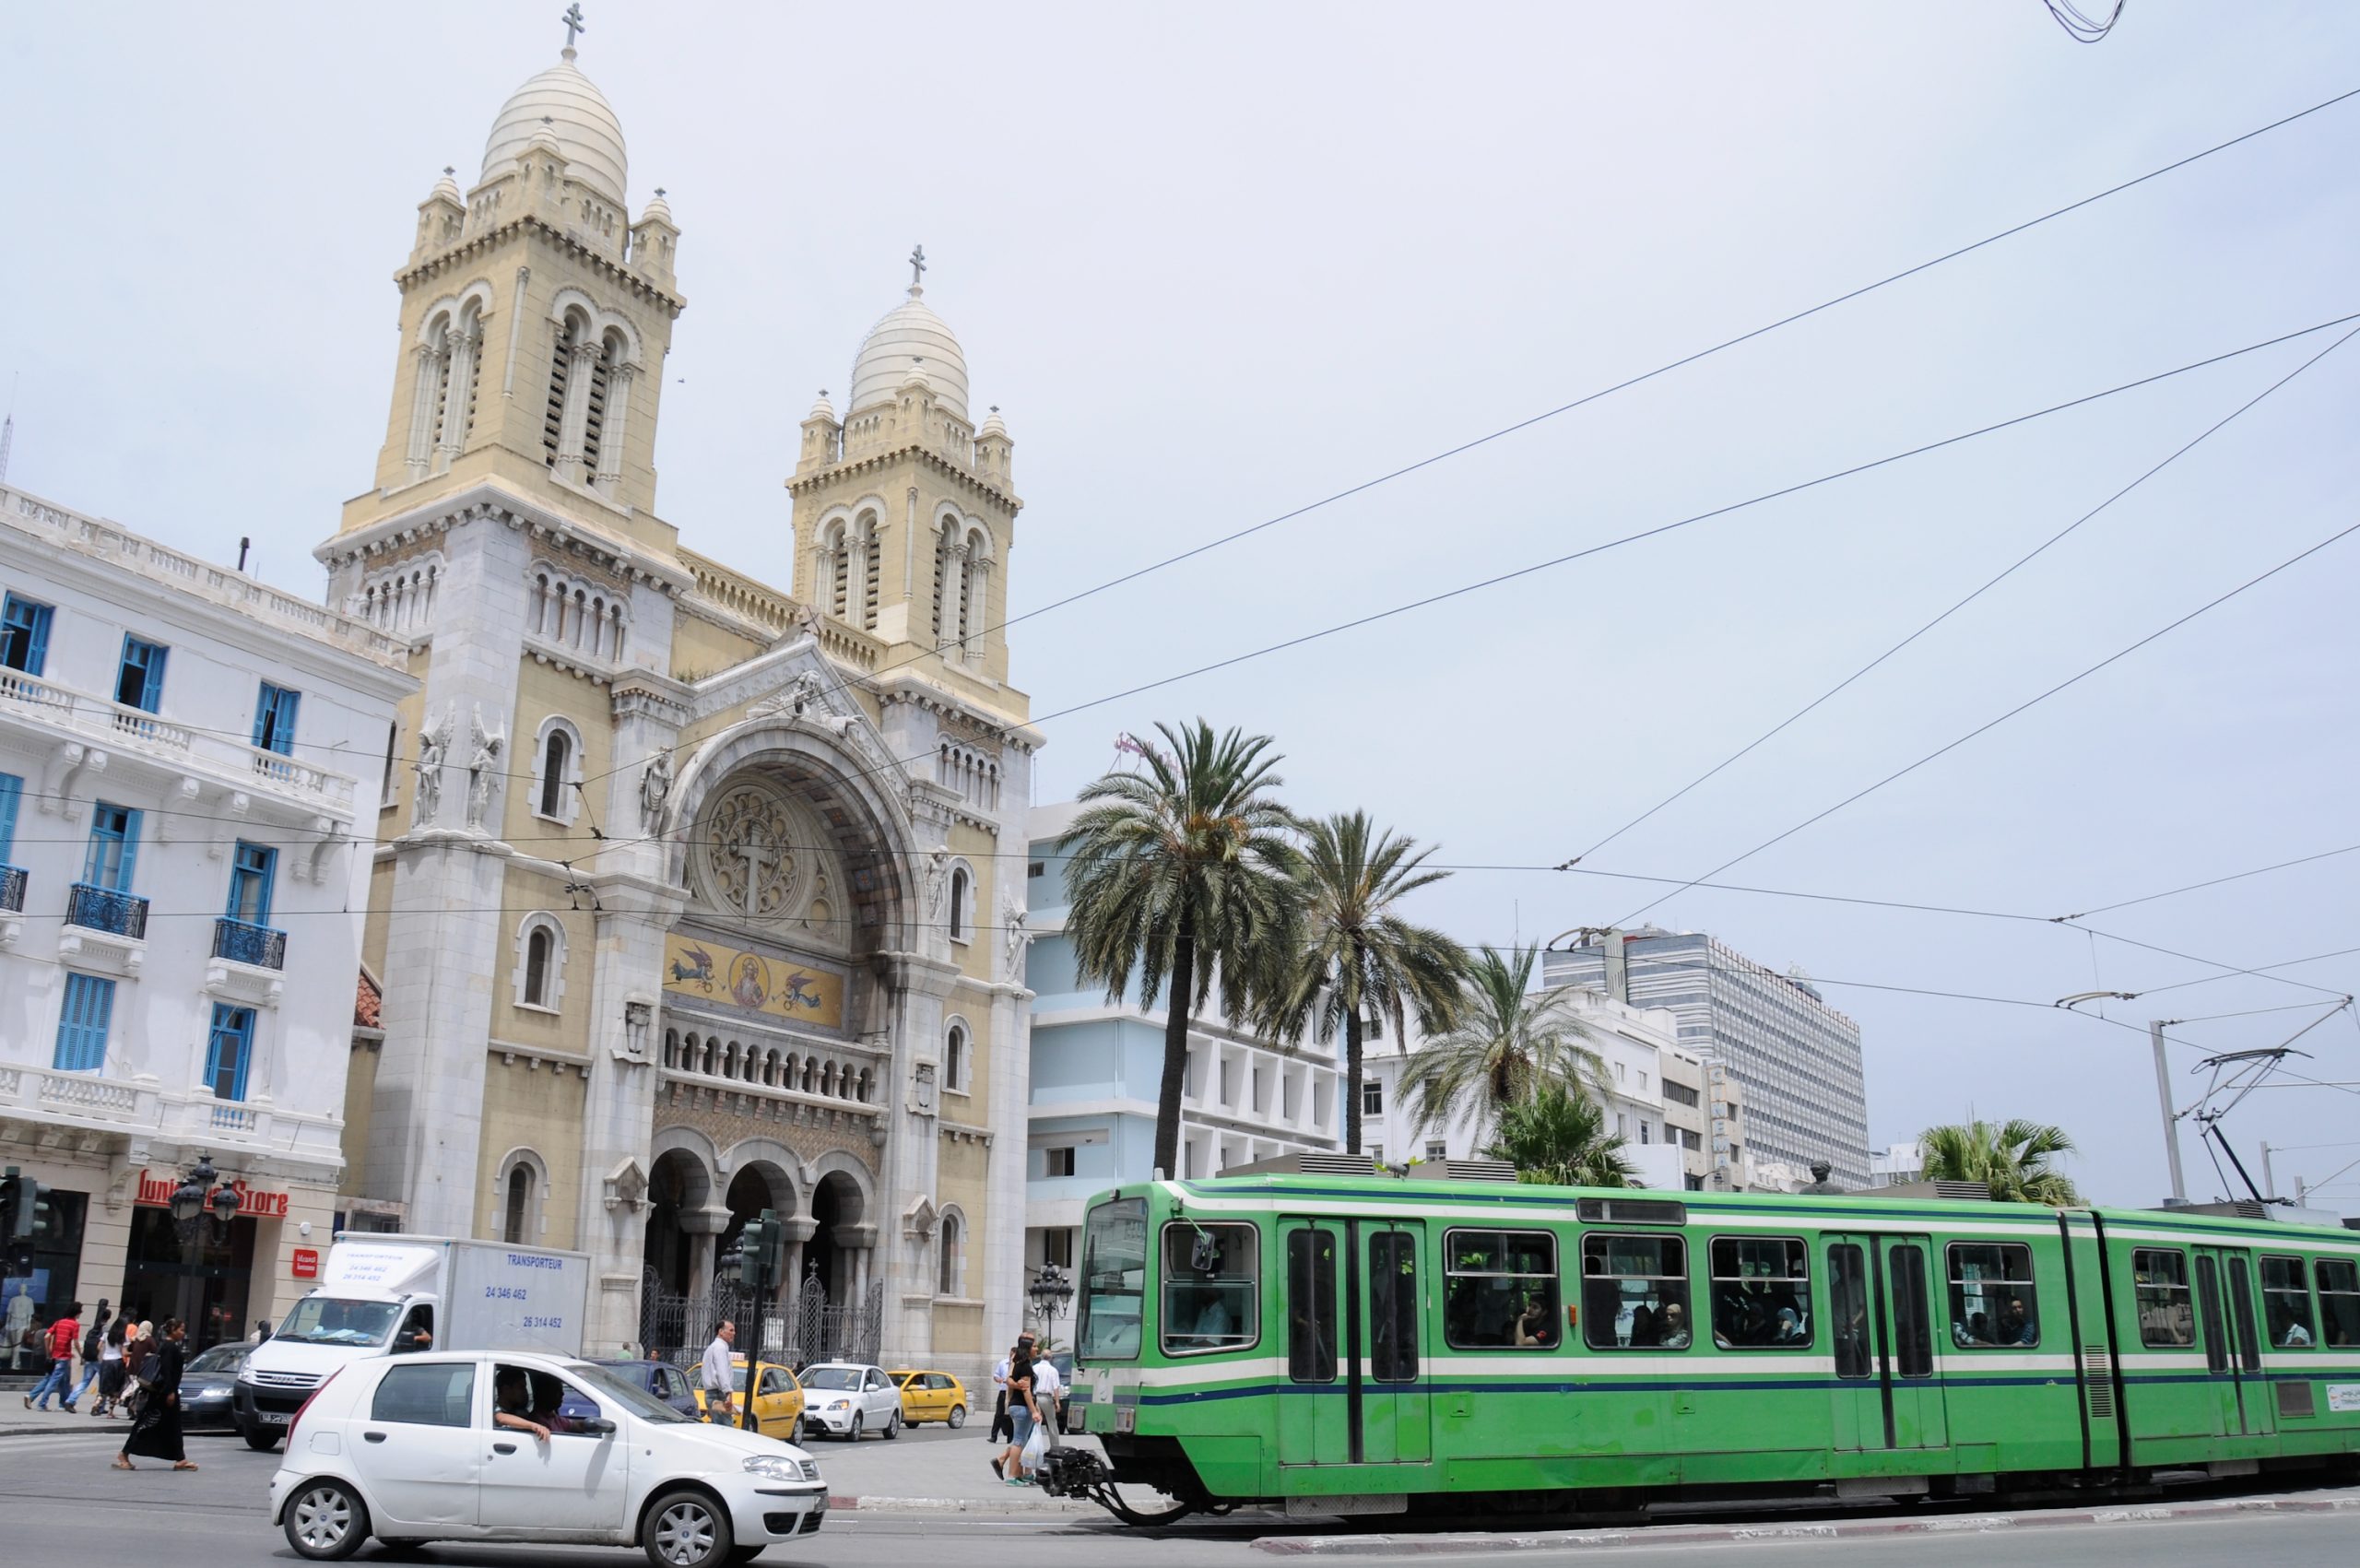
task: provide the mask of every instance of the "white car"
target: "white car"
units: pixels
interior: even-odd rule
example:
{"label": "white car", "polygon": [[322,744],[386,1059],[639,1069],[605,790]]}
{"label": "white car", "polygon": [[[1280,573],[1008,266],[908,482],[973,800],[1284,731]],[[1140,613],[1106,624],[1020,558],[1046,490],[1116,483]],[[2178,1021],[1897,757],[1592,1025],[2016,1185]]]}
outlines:
{"label": "white car", "polygon": [[816,1531],[825,1519],[829,1496],[815,1462],[800,1449],[751,1432],[698,1422],[597,1366],[570,1358],[512,1352],[430,1352],[351,1362],[322,1385],[289,1425],[282,1465],[271,1481],[271,1517],[302,1558],[344,1559],[372,1536],[389,1547],[439,1539],[643,1546],[655,1568],[716,1568],[747,1562],[771,1544]]}
{"label": "white car", "polygon": [[881,1367],[867,1363],[825,1362],[807,1366],[798,1376],[805,1393],[805,1424],[850,1440],[856,1440],[866,1432],[879,1432],[889,1440],[898,1436],[903,1421],[900,1390]]}

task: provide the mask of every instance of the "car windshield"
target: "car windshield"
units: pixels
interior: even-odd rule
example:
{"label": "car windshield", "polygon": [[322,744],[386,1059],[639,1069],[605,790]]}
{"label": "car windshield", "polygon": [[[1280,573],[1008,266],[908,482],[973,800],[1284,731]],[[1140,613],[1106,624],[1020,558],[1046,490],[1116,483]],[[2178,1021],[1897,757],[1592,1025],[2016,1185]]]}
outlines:
{"label": "car windshield", "polygon": [[237,1370],[250,1348],[242,1343],[229,1343],[216,1346],[204,1351],[189,1362],[185,1370],[191,1373],[230,1373]]}
{"label": "car windshield", "polygon": [[609,1399],[642,1420],[659,1424],[688,1424],[689,1417],[605,1368],[585,1362],[568,1364],[566,1371],[600,1399]]}
{"label": "car windshield", "polygon": [[399,1303],[312,1296],[297,1303],[273,1338],[292,1343],[312,1343],[351,1346],[382,1344],[389,1334],[399,1308]]}
{"label": "car windshield", "polygon": [[822,1367],[810,1369],[801,1379],[807,1388],[836,1390],[858,1390],[864,1377],[861,1369],[850,1367]]}

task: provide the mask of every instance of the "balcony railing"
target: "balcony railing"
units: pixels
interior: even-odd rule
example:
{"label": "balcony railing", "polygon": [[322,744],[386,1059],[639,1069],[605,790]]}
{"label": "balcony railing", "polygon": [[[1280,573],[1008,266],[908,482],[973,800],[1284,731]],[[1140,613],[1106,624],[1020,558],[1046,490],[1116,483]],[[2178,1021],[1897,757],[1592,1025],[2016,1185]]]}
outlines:
{"label": "balcony railing", "polygon": [[0,864],[0,912],[21,913],[24,908],[29,874],[24,868]]}
{"label": "balcony railing", "polygon": [[217,919],[212,957],[273,970],[284,969],[286,932],[225,917]]}
{"label": "balcony railing", "polygon": [[139,896],[77,882],[70,890],[65,923],[132,939],[144,939],[149,900]]}

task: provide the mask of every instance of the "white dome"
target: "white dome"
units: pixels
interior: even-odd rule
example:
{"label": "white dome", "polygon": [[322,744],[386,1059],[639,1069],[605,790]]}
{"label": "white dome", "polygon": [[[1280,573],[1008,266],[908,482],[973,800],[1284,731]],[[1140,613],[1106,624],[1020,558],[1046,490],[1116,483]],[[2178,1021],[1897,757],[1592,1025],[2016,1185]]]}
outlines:
{"label": "white dome", "polygon": [[963,420],[967,416],[968,373],[961,347],[947,324],[923,301],[921,289],[913,285],[906,301],[880,319],[866,339],[854,363],[847,413],[856,413],[875,404],[890,401],[914,371],[933,389],[938,401]]}
{"label": "white dome", "polygon": [[574,65],[575,50],[567,48],[560,63],[531,77],[510,97],[498,114],[487,143],[481,178],[489,179],[503,171],[532,145],[537,133],[547,129],[575,179],[620,207],[625,205],[627,154],[620,121],[598,89]]}

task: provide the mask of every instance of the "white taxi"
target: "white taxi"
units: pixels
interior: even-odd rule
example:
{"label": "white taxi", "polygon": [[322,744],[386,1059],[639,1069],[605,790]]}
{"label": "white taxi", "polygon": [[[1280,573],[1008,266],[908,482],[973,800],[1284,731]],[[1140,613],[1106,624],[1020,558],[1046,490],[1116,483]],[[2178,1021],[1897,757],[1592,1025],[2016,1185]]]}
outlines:
{"label": "white taxi", "polygon": [[439,1539],[642,1546],[655,1568],[715,1568],[749,1560],[769,1545],[816,1531],[825,1519],[829,1496],[815,1462],[800,1449],[758,1434],[698,1422],[597,1365],[567,1358],[520,1353],[423,1353],[351,1362],[316,1390],[289,1425],[282,1466],[271,1481],[271,1513],[296,1553],[312,1560],[341,1560],[372,1537],[390,1548]]}
{"label": "white taxi", "polygon": [[856,1441],[867,1432],[877,1432],[888,1440],[897,1438],[904,1421],[900,1388],[881,1367],[869,1363],[823,1362],[807,1366],[798,1375],[805,1396],[804,1416],[807,1427],[818,1427],[833,1435]]}

